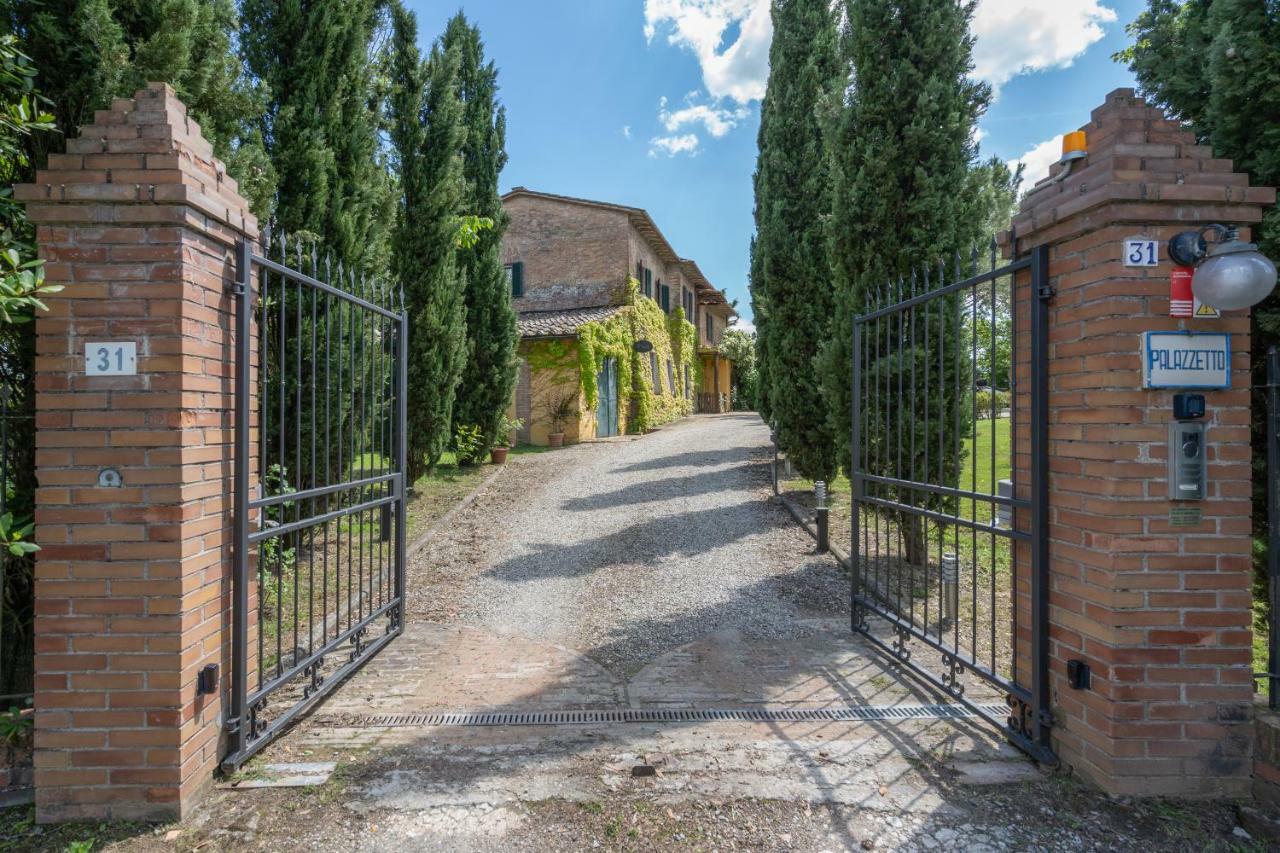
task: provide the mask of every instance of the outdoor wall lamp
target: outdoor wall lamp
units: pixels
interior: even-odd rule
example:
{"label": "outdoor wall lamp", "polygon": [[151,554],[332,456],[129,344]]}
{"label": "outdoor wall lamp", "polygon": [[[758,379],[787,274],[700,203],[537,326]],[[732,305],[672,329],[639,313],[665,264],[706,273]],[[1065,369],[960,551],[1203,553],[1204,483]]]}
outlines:
{"label": "outdoor wall lamp", "polygon": [[[1219,310],[1235,310],[1248,308],[1259,303],[1271,293],[1277,281],[1277,270],[1275,264],[1259,252],[1255,244],[1240,242],[1236,228],[1214,223],[1197,230],[1181,232],[1170,240],[1168,250],[1170,259],[1176,264],[1195,268],[1192,289],[1196,297],[1203,303]],[[1205,234],[1212,232],[1218,237],[1212,246],[1205,241]]]}

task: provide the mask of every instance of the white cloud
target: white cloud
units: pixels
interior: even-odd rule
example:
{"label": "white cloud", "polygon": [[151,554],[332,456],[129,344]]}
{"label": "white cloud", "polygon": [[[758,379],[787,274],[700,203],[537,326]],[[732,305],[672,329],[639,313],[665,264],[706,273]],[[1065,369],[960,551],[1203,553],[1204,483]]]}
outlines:
{"label": "white cloud", "polygon": [[[651,41],[662,31],[670,44],[688,49],[698,58],[707,92],[715,99],[731,98],[742,105],[763,98],[768,74],[768,55],[772,34],[769,0],[645,0],[645,36]],[[1105,35],[1105,28],[1117,21],[1116,11],[1098,0],[980,0],[973,19],[975,76],[988,82],[997,90],[1018,74],[1068,66]],[[727,34],[734,40],[725,44]]]}
{"label": "white cloud", "polygon": [[[651,41],[661,29],[667,32],[668,43],[689,49],[698,57],[706,89],[714,99],[731,98],[742,104],[763,98],[768,71],[768,56],[772,33],[769,0],[645,0],[645,36]],[[738,30],[732,43],[724,45],[726,35],[734,26]]]}
{"label": "white cloud", "polygon": [[659,102],[659,120],[668,132],[674,133],[689,125],[701,123],[713,138],[722,138],[740,122],[750,116],[750,110],[744,106],[731,110],[704,104],[696,104],[692,103],[698,93],[691,93],[687,100],[688,106],[674,111],[667,109],[668,101],[664,96]]}
{"label": "white cloud", "polygon": [[630,125],[624,125],[622,129],[622,133],[625,139],[630,140],[632,136],[632,130]]}
{"label": "white cloud", "polygon": [[1062,135],[1058,135],[1046,140],[1038,144],[1011,163],[1011,167],[1016,167],[1016,164],[1023,164],[1025,168],[1023,176],[1022,188],[1024,192],[1034,186],[1036,182],[1048,176],[1051,165],[1058,162],[1061,156]]}
{"label": "white cloud", "polygon": [[757,330],[754,322],[740,316],[731,322],[731,328],[743,331],[751,334],[755,334]]}
{"label": "white cloud", "polygon": [[990,83],[995,90],[1019,74],[1067,66],[1105,35],[1105,26],[1117,22],[1116,11],[1095,0],[980,0],[973,19],[972,28],[976,41],[974,52],[975,76]]}
{"label": "white cloud", "polygon": [[656,157],[663,153],[669,157],[674,157],[683,152],[695,157],[698,152],[700,141],[697,134],[687,134],[653,138],[650,142],[649,157]]}

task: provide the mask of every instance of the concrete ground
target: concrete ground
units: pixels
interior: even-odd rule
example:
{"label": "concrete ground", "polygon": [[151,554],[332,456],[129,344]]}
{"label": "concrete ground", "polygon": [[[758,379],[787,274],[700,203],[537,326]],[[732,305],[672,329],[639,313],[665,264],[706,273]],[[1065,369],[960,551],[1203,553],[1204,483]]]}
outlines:
{"label": "concrete ground", "polygon": [[[417,556],[410,570],[407,632],[238,777],[240,783],[258,780],[266,763],[338,762],[327,784],[303,789],[220,790],[172,843],[193,849],[417,850],[680,849],[853,850],[1122,850],[1253,849],[1227,806],[1145,804],[1106,799],[1064,776],[1041,771],[977,719],[940,719],[921,709],[948,701],[909,679],[848,631],[846,577],[770,497],[768,430],[754,414],[695,417],[639,439],[612,440],[519,459]],[[867,719],[607,721],[574,718],[566,712],[750,709],[803,711],[859,709]],[[451,725],[440,713],[507,713],[504,725]],[[541,723],[538,714],[559,714],[559,724]]]}

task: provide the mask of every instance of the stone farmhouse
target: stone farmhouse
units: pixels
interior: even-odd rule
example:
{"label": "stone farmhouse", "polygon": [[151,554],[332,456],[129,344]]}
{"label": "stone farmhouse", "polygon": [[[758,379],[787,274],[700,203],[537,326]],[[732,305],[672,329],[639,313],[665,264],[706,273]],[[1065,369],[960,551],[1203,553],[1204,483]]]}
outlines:
{"label": "stone farmhouse", "polygon": [[518,186],[502,198],[510,222],[503,238],[502,258],[508,272],[521,335],[519,376],[510,414],[524,421],[518,440],[544,446],[557,431],[567,443],[651,429],[691,413],[721,413],[730,409],[730,362],[719,349],[724,332],[737,315],[722,291],[713,287],[694,261],[680,257],[644,209],[534,191]]}

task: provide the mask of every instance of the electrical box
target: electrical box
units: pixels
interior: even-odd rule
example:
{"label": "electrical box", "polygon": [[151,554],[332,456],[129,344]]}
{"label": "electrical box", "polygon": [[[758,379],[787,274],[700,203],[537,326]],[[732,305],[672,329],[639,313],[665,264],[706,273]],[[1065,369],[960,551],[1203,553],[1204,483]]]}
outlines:
{"label": "electrical box", "polygon": [[1206,469],[1205,424],[1200,421],[1181,421],[1170,424],[1168,481],[1170,490],[1169,499],[1176,501],[1204,500],[1206,489]]}

